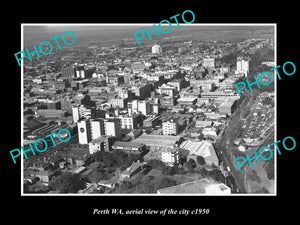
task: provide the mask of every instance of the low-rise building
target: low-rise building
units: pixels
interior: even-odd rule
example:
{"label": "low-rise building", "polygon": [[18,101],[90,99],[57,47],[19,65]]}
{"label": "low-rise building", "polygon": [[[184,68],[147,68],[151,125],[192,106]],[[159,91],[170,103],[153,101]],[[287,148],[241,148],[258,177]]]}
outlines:
{"label": "low-rise building", "polygon": [[198,180],[169,187],[157,190],[158,195],[159,194],[195,194],[216,195],[227,195],[231,194],[231,190],[229,187],[222,183],[217,183],[213,181],[206,178],[203,179],[199,180]]}
{"label": "low-rise building", "polygon": [[42,109],[38,110],[36,114],[39,116],[45,117],[48,118],[59,118],[64,117],[65,113],[65,112],[61,110],[49,109]]}
{"label": "low-rise building", "polygon": [[195,127],[198,128],[207,127],[211,127],[213,123],[212,121],[206,120],[201,121],[197,120],[195,124]]}
{"label": "low-rise building", "polygon": [[236,98],[231,98],[226,101],[227,102],[222,103],[219,107],[219,113],[227,114],[229,115],[233,114],[234,110],[235,111],[237,107],[237,102],[238,102]]}
{"label": "low-rise building", "polygon": [[162,162],[163,162],[171,166],[179,162],[179,160],[181,156],[180,151],[179,152],[177,148],[168,148],[164,150],[161,153],[161,158]]}
{"label": "low-rise building", "polygon": [[195,105],[197,101],[197,98],[193,97],[182,97],[178,99],[177,98],[177,103],[180,105],[184,105],[188,106]]}
{"label": "low-rise building", "polygon": [[154,127],[159,124],[159,117],[155,115],[150,115],[150,116],[146,118],[143,122],[143,126],[146,127]]}
{"label": "low-rise building", "polygon": [[176,99],[175,101],[174,97],[169,96],[165,96],[165,97],[160,98],[160,102],[161,106],[166,107],[173,107],[176,103]]}
{"label": "low-rise building", "polygon": [[127,108],[127,98],[113,98],[115,99],[111,99],[110,102],[111,106],[114,108],[118,107],[121,108]]}
{"label": "low-rise building", "polygon": [[168,86],[170,85],[163,84],[162,86],[158,88],[158,93],[168,95],[166,96],[174,97],[174,95],[179,91],[176,91],[176,87],[174,86]]}
{"label": "low-rise building", "polygon": [[219,160],[217,156],[214,148],[212,144],[206,141],[196,141],[188,140],[181,143],[180,148],[184,149],[188,151],[189,151],[189,156],[188,154],[187,159],[194,159],[197,163],[197,156],[202,156],[204,159],[206,164],[208,164],[218,166],[219,162]]}
{"label": "low-rise building", "polygon": [[111,137],[103,136],[100,137],[95,139],[89,142],[89,153],[92,154],[93,154],[98,151],[111,151],[113,142],[115,141],[115,138]]}
{"label": "low-rise building", "polygon": [[142,134],[142,135],[138,137],[134,140],[131,142],[141,143],[145,144],[148,147],[158,149],[162,149],[170,147],[178,146],[182,141],[183,140],[181,136],[176,136],[158,135],[148,135]]}
{"label": "low-rise building", "polygon": [[216,139],[217,139],[218,135],[218,131],[217,128],[213,127],[205,127],[202,131],[203,136],[206,137],[210,137]]}
{"label": "low-rise building", "polygon": [[143,169],[143,164],[139,162],[133,162],[128,168],[120,173],[120,180],[130,179],[131,178]]}
{"label": "low-rise building", "polygon": [[125,153],[132,154],[140,155],[141,154],[146,150],[146,145],[141,143],[127,142],[121,141],[117,141],[112,145],[112,149],[115,150],[121,150],[125,152]]}
{"label": "low-rise building", "polygon": [[121,128],[126,129],[135,129],[139,128],[142,124],[142,115],[140,114],[131,114],[129,115],[120,115],[119,118],[121,121]]}

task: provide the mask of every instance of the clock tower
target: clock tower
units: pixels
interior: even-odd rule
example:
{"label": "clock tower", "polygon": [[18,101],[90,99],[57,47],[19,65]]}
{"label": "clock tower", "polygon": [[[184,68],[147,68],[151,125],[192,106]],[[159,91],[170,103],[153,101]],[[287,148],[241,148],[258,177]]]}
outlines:
{"label": "clock tower", "polygon": [[79,144],[88,144],[91,140],[91,136],[90,121],[87,119],[82,120],[78,121],[77,125],[78,127],[78,132]]}

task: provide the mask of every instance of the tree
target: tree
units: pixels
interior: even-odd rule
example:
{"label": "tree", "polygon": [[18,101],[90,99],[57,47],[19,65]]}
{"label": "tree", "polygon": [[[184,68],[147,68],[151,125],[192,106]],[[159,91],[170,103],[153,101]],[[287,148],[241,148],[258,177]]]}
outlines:
{"label": "tree", "polygon": [[191,161],[190,160],[186,162],[183,164],[183,166],[184,170],[188,172],[192,172],[193,170],[193,166]]}
{"label": "tree", "polygon": [[174,168],[169,166],[167,166],[162,170],[162,174],[165,175],[174,175],[176,172]]}
{"label": "tree", "polygon": [[264,187],[263,187],[259,190],[254,191],[254,193],[269,193],[269,191]]}
{"label": "tree", "polygon": [[152,159],[148,161],[148,165],[149,165],[153,168],[154,168],[158,169],[163,170],[166,166],[163,162],[157,159]]}
{"label": "tree", "polygon": [[157,178],[156,178],[153,176],[146,176],[142,178],[141,183],[139,186],[138,191],[140,193],[155,193],[155,183],[157,182]]}
{"label": "tree", "polygon": [[49,186],[51,188],[55,190],[59,190],[61,194],[62,193],[77,193],[79,189],[80,190],[84,188],[85,188],[85,184],[83,180],[79,179],[79,177],[78,175],[74,175],[68,172],[50,181]]}
{"label": "tree", "polygon": [[197,165],[194,159],[190,158],[188,161],[191,165],[193,169],[197,166]]}
{"label": "tree", "polygon": [[28,116],[27,119],[28,121],[34,119],[34,116]]}
{"label": "tree", "polygon": [[174,171],[175,174],[185,174],[185,171],[183,167],[178,165],[177,163],[176,165],[175,165],[172,167]]}
{"label": "tree", "polygon": [[176,180],[173,179],[169,177],[162,177],[159,181],[155,183],[155,191],[157,191],[158,189],[167,188],[165,187],[175,186],[177,184]]}
{"label": "tree", "polygon": [[270,180],[274,180],[274,159],[273,159],[266,161],[264,165],[263,166],[266,172],[267,176],[268,179]]}
{"label": "tree", "polygon": [[130,181],[123,181],[115,190],[116,193],[125,193],[134,186],[132,184]]}
{"label": "tree", "polygon": [[274,103],[271,97],[266,97],[262,102],[263,104],[268,105],[274,106]]}
{"label": "tree", "polygon": [[87,51],[86,56],[89,57],[93,56],[93,53],[91,51]]}
{"label": "tree", "polygon": [[201,168],[196,171],[203,177],[207,177],[206,176],[208,172],[204,167]]}
{"label": "tree", "polygon": [[197,156],[196,159],[197,163],[201,165],[201,166],[205,164],[205,160],[204,157],[200,156]]}

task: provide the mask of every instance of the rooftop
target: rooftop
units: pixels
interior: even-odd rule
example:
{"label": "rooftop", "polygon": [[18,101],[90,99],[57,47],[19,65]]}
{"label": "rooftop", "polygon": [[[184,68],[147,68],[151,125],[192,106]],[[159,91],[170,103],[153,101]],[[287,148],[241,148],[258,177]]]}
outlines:
{"label": "rooftop", "polygon": [[185,183],[178,185],[166,188],[160,189],[157,192],[160,194],[205,194],[218,195],[222,195],[231,194],[231,189],[224,184],[222,183],[216,183],[205,178],[204,179],[198,180],[191,182]]}
{"label": "rooftop", "polygon": [[120,141],[116,141],[113,145],[114,146],[129,147],[136,148],[140,148],[146,144],[141,143],[129,142]]}
{"label": "rooftop", "polygon": [[167,146],[172,146],[178,142],[180,141],[181,137],[179,136],[158,135],[147,135],[143,134],[136,139],[132,141],[138,143],[142,143],[148,146],[164,146],[169,147]]}
{"label": "rooftop", "polygon": [[186,140],[188,141],[184,141],[179,147],[189,151],[190,153],[191,154],[196,155],[200,155],[204,157],[208,157],[211,156],[214,151],[212,144],[206,141],[196,141]]}

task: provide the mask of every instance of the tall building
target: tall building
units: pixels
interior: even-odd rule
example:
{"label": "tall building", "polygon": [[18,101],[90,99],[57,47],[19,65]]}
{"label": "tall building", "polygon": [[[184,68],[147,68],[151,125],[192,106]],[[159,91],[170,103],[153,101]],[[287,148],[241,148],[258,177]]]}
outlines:
{"label": "tall building", "polygon": [[247,59],[243,59],[245,58],[238,57],[237,59],[236,66],[237,68],[236,69],[237,73],[243,73],[247,76],[248,76],[249,70],[249,60]]}
{"label": "tall building", "polygon": [[93,120],[90,120],[91,136],[92,140],[99,138],[100,136],[104,136],[105,135],[104,120],[102,119],[97,119]]}
{"label": "tall building", "polygon": [[131,86],[131,92],[135,94],[134,95],[140,99],[144,99],[148,97],[150,97],[151,89],[152,89],[152,85],[149,83],[141,83]]}
{"label": "tall building", "polygon": [[150,112],[151,114],[150,102],[145,100],[141,101],[138,101],[138,111],[142,113],[142,115],[143,115],[147,116]]}
{"label": "tall building", "polygon": [[85,77],[85,70],[84,66],[80,65],[78,66],[76,66],[75,69],[75,77],[84,79]]}
{"label": "tall building", "polygon": [[139,128],[142,124],[142,116],[139,114],[133,114],[129,115],[123,115],[119,116],[119,118],[121,121],[121,127],[124,129],[135,129]]}
{"label": "tall building", "polygon": [[158,54],[162,53],[162,47],[161,49],[160,45],[155,45],[153,46],[152,47],[152,53],[154,54]]}
{"label": "tall building", "polygon": [[129,99],[125,98],[114,98],[109,101],[109,102],[113,108],[119,107],[120,108],[127,108],[127,100]]}
{"label": "tall building", "polygon": [[160,105],[156,103],[151,105],[150,104],[151,110],[151,112],[155,114],[158,114],[159,112],[160,106],[159,108]]}
{"label": "tall building", "polygon": [[104,124],[105,134],[107,136],[113,136],[117,138],[120,138],[122,134],[121,133],[121,123],[119,119],[106,119],[108,120],[104,120]]}
{"label": "tall building", "polygon": [[143,115],[147,116],[148,115],[151,113],[150,101],[146,100],[133,100],[129,106],[131,108],[132,112],[138,113],[139,112]]}
{"label": "tall building", "polygon": [[88,108],[82,105],[74,105],[72,108],[73,122],[75,123],[81,118],[85,118],[87,119],[94,118],[95,113],[96,111],[95,107],[92,107]]}
{"label": "tall building", "polygon": [[62,77],[66,77],[70,79],[68,80],[72,80],[73,76],[74,78],[75,72],[74,67],[72,65],[66,64],[68,65],[64,65],[61,69],[62,75]]}
{"label": "tall building", "polygon": [[86,119],[78,121],[77,125],[78,129],[78,132],[79,144],[87,144],[92,140],[91,133],[90,121]]}
{"label": "tall building", "polygon": [[172,120],[168,121],[162,123],[163,131],[163,135],[177,135],[178,133],[178,123],[176,121]]}

